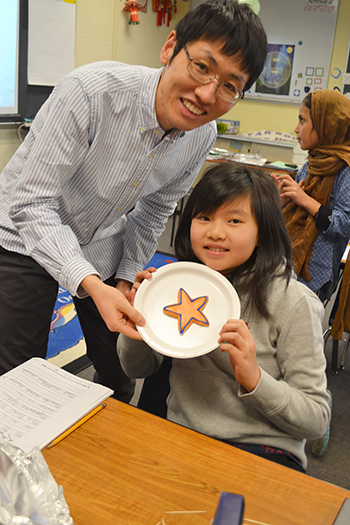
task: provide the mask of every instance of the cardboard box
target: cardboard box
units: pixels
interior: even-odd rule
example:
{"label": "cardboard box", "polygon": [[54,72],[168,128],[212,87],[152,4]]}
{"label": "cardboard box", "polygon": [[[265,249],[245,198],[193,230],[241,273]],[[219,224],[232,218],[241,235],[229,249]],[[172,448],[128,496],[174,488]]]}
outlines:
{"label": "cardboard box", "polygon": [[218,134],[222,134],[224,133],[231,134],[235,134],[239,133],[240,121],[234,121],[228,120],[218,119],[216,120],[218,127]]}

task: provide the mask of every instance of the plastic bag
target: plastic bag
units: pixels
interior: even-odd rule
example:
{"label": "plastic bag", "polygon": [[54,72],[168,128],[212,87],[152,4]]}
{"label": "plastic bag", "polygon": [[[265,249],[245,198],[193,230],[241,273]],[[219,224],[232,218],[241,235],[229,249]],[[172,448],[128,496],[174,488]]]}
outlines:
{"label": "plastic bag", "polygon": [[73,525],[73,521],[69,514],[69,509],[64,497],[62,487],[57,485],[39,448],[34,448],[30,454],[25,454],[22,450],[7,443],[0,443],[0,525]]}

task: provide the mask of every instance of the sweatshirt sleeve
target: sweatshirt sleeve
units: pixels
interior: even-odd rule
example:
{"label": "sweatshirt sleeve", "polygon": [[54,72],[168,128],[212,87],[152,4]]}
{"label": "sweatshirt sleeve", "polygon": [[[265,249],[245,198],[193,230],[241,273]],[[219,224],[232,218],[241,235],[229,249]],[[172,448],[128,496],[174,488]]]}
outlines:
{"label": "sweatshirt sleeve", "polygon": [[121,365],[126,375],[131,378],[142,378],[150,376],[158,370],[163,360],[163,356],[148,346],[144,341],[134,340],[122,334],[120,334],[117,341],[117,351]]}
{"label": "sweatshirt sleeve", "polygon": [[277,343],[277,359],[283,377],[277,380],[261,367],[261,377],[259,383],[253,391],[248,393],[243,387],[239,387],[239,396],[246,408],[255,408],[273,424],[287,433],[297,439],[315,439],[324,434],[330,421],[329,397],[326,389],[327,383],[325,371],[326,363],[323,347],[322,326],[322,320],[324,313],[323,305],[315,295],[311,293],[300,298],[287,313],[288,318],[285,322],[281,323]]}

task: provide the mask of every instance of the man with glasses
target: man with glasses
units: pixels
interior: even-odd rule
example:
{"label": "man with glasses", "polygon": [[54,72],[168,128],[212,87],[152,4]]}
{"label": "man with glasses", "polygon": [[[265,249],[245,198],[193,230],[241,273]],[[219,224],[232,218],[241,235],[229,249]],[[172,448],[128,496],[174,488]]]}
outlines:
{"label": "man with glasses", "polygon": [[59,284],[70,291],[73,298],[86,341],[88,354],[96,370],[95,380],[113,388],[116,398],[127,401],[131,398],[134,386],[121,370],[115,347],[118,332],[140,339],[134,324],[145,324],[141,314],[131,306],[124,295],[137,273],[151,259],[167,218],[174,210],[177,202],[188,191],[216,138],[215,119],[228,112],[256,80],[264,65],[267,50],[266,35],[259,19],[248,6],[233,0],[213,0],[188,13],[170,34],[161,51],[160,58],[165,67],[159,70],[113,62],[100,62],[81,67],[61,81],[38,113],[25,140],[3,171],[0,180],[0,375],[33,356],[45,357],[52,313]]}
{"label": "man with glasses", "polygon": [[243,96],[243,91],[238,91],[236,87],[231,82],[225,81],[219,81],[215,75],[208,66],[198,60],[191,58],[189,54],[185,45],[184,44],[183,48],[189,60],[189,63],[187,68],[192,77],[197,81],[205,85],[211,83],[216,79],[218,83],[216,89],[217,95],[227,102],[234,104],[238,102]]}

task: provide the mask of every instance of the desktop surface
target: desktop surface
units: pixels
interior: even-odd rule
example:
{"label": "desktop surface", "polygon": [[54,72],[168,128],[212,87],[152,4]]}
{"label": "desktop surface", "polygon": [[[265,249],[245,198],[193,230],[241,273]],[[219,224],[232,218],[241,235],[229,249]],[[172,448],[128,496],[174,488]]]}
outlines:
{"label": "desktop surface", "polygon": [[332,524],[345,498],[350,498],[349,491],[268,461],[142,411],[109,398],[106,408],[100,412],[53,448],[43,450],[44,456],[57,483],[62,486],[75,525],[87,525],[101,523],[105,525],[164,525],[209,525],[214,516],[222,491],[243,495],[245,500],[244,525],[256,522],[271,525],[289,525]]}

